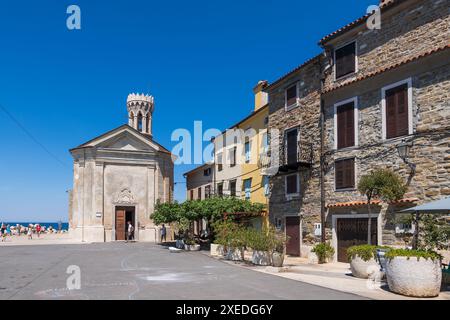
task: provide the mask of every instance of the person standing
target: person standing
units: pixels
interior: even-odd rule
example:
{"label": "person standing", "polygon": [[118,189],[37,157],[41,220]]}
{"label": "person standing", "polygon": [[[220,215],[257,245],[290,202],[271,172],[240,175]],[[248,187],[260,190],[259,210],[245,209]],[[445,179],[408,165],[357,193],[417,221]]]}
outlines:
{"label": "person standing", "polygon": [[134,228],[132,224],[131,225],[131,221],[128,221],[127,224],[128,224],[127,227],[127,241],[135,240],[134,239]]}
{"label": "person standing", "polygon": [[37,237],[40,238],[41,228],[42,227],[38,224],[36,227],[36,229]]}
{"label": "person standing", "polygon": [[160,233],[161,238],[161,242],[165,242],[166,240],[166,235],[167,231],[165,226],[163,223],[161,229],[161,235]]}
{"label": "person standing", "polygon": [[32,240],[32,235],[33,231],[31,226],[29,226],[27,230],[28,240]]}
{"label": "person standing", "polygon": [[0,230],[2,242],[4,242],[6,238],[6,226],[2,223]]}

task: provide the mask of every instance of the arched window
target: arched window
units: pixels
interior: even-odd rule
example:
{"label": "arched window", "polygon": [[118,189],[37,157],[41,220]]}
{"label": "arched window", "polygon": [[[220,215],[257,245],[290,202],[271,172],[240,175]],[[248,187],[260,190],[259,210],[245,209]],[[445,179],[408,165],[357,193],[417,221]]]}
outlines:
{"label": "arched window", "polygon": [[142,132],[143,123],[142,122],[143,118],[142,120],[142,114],[140,113],[138,114],[138,118],[137,122],[138,120],[137,127],[138,131]]}

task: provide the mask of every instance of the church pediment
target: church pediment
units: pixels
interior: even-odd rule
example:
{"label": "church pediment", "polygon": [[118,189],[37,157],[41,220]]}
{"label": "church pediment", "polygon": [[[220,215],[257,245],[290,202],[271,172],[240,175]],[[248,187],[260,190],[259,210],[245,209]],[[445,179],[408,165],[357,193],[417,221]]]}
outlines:
{"label": "church pediment", "polygon": [[158,144],[152,141],[150,137],[145,136],[127,125],[125,125],[116,129],[85,143],[74,149],[81,148],[92,147],[104,149],[118,150],[127,151],[153,151],[157,152],[159,151],[168,152]]}

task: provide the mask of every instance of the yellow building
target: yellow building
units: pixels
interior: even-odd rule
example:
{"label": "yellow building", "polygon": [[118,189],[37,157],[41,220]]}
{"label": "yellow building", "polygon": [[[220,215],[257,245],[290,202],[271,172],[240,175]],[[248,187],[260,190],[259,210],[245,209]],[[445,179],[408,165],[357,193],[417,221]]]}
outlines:
{"label": "yellow building", "polygon": [[[267,94],[263,91],[268,84],[267,81],[261,81],[254,87],[255,99],[254,112],[237,124],[237,128],[244,132],[244,138],[242,142],[242,150],[240,162],[241,166],[242,188],[241,197],[249,199],[250,201],[265,204],[268,209],[269,177],[263,174],[260,159],[266,156],[269,148],[268,135],[268,117],[269,113],[268,106]],[[267,224],[268,211],[262,222]]]}

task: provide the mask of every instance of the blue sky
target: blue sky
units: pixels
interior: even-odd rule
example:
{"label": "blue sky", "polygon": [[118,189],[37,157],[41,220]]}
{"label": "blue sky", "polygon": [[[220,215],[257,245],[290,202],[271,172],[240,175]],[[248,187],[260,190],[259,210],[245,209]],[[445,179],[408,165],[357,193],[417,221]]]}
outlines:
{"label": "blue sky", "polygon": [[[316,42],[323,36],[364,14],[369,4],[377,4],[377,0],[307,1],[159,1],[42,0],[38,1],[1,1],[0,9],[0,104],[14,116],[49,153],[33,140],[0,110],[0,130],[2,145],[0,161],[0,221],[46,221],[67,220],[67,191],[72,185],[72,159],[67,150],[127,122],[126,97],[130,92],[145,92],[155,96],[154,135],[157,141],[170,149],[177,143],[170,140],[172,130],[179,128],[193,129],[194,120],[202,120],[204,128],[224,129],[253,111],[253,86],[261,79],[272,81],[321,51]],[[69,31],[66,27],[66,8],[74,3],[81,8],[81,30]],[[185,196],[185,186],[182,174],[194,166],[180,165],[175,168],[175,198],[182,201]]]}

